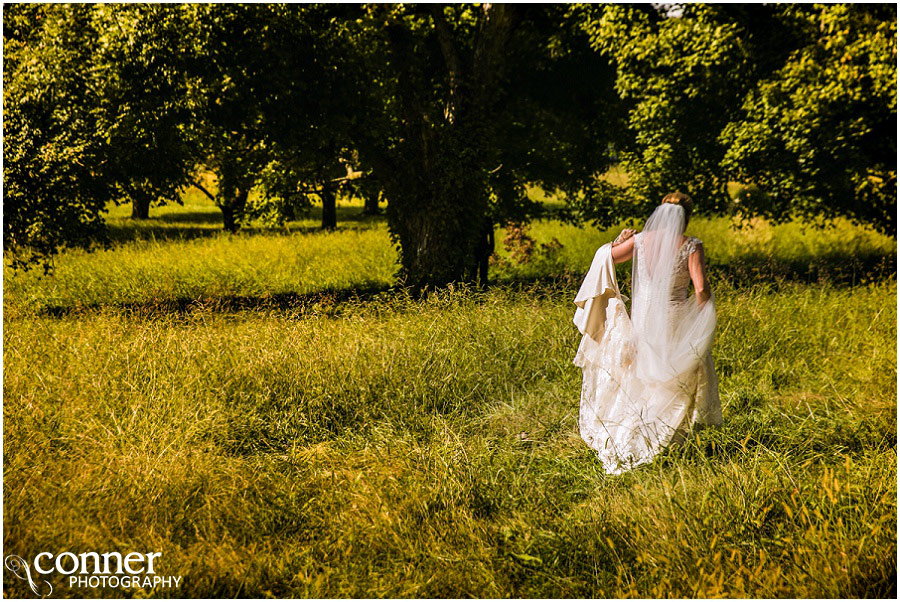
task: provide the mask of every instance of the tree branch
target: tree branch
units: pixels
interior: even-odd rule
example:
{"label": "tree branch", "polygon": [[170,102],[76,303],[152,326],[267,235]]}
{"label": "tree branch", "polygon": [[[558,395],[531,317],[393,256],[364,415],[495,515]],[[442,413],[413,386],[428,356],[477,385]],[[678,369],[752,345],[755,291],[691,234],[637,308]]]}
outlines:
{"label": "tree branch", "polygon": [[449,86],[450,96],[445,113],[445,117],[452,122],[456,111],[463,78],[463,72],[462,62],[451,30],[444,16],[443,5],[430,4],[431,16],[434,23],[438,40],[449,74]]}
{"label": "tree branch", "polygon": [[191,184],[193,185],[203,192],[208,198],[214,202],[216,201],[215,196],[210,193],[199,181],[195,180],[191,180]]}
{"label": "tree branch", "polygon": [[499,4],[485,3],[482,7],[482,14],[475,42],[473,62],[473,70],[475,79],[481,93],[490,87],[498,76],[498,72],[501,67],[504,49],[514,28],[518,23],[520,15],[516,7],[503,3]]}

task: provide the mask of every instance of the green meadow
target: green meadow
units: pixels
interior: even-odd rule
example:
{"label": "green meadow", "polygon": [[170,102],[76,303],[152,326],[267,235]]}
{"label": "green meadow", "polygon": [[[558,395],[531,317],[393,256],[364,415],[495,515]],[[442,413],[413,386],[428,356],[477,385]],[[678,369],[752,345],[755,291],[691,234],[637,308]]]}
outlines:
{"label": "green meadow", "polygon": [[[195,194],[180,205],[152,209],[150,221],[135,225],[126,206],[111,208],[111,248],[61,253],[51,274],[4,272],[3,532],[5,553],[30,559],[40,552],[161,552],[157,572],[182,577],[178,590],[72,588],[56,574],[53,596],[124,597],[893,597],[896,593],[896,299],[896,240],[844,221],[827,228],[753,221],[738,228],[730,218],[694,218],[687,229],[704,243],[719,317],[713,352],[724,413],[724,426],[699,432],[649,465],[620,476],[607,476],[576,430],[582,373],[571,362],[579,342],[572,300],[597,248],[619,232],[540,220],[527,229],[531,249],[504,248],[505,229],[499,228],[491,286],[484,292],[457,285],[418,299],[392,285],[397,255],[382,217],[362,217],[360,204],[341,202],[337,231],[319,232],[317,214],[273,229],[254,223],[236,235],[224,234],[217,208]],[[4,597],[34,597],[26,583],[5,572]],[[627,293],[630,264],[618,268]]]}

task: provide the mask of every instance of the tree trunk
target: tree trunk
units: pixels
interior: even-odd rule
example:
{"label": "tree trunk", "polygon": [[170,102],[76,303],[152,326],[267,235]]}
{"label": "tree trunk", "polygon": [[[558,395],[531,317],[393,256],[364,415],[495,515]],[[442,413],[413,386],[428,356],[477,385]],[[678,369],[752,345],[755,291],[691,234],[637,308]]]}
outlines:
{"label": "tree trunk", "polygon": [[392,23],[387,30],[393,60],[398,72],[402,137],[387,165],[375,166],[390,202],[387,206],[388,223],[393,237],[400,245],[401,280],[416,291],[463,280],[487,284],[487,262],[493,245],[484,227],[491,190],[488,178],[488,166],[495,167],[495,140],[492,116],[498,105],[498,93],[507,41],[517,19],[517,9],[507,4],[484,4],[480,15],[472,50],[467,52],[458,44],[441,8],[433,4],[431,12],[437,38],[446,64],[449,90],[441,121],[428,119],[421,91],[415,89],[415,67],[410,63],[416,49],[404,24]]}
{"label": "tree trunk", "polygon": [[472,273],[473,259],[477,254],[481,225],[488,208],[489,190],[477,154],[463,152],[471,138],[465,134],[469,131],[458,122],[452,126],[444,126],[429,146],[436,151],[427,153],[424,160],[414,160],[415,151],[404,168],[396,170],[384,182],[386,195],[391,199],[386,208],[390,230],[400,246],[401,280],[416,290],[442,286],[455,281],[475,281],[477,277]]}
{"label": "tree trunk", "polygon": [[238,190],[235,196],[226,200],[220,206],[223,216],[223,224],[225,230],[232,233],[236,233],[239,228],[239,225],[245,209],[249,191],[244,191]]}
{"label": "tree trunk", "polygon": [[486,217],[480,234],[476,256],[476,260],[477,280],[480,288],[485,289],[488,285],[488,275],[489,261],[495,249],[494,228],[493,220]]}
{"label": "tree trunk", "polygon": [[149,211],[151,203],[150,199],[142,196],[134,196],[132,199],[132,211],[131,218],[133,219],[144,220],[149,219]]}
{"label": "tree trunk", "polygon": [[[452,211],[442,210],[411,212],[402,220],[393,220],[392,233],[396,233],[401,249],[401,282],[418,290],[443,286],[452,282],[471,279],[470,268],[476,249],[477,240],[468,224],[470,211],[457,209]],[[435,205],[441,202],[437,198],[428,204]],[[392,211],[389,204],[388,211]]]}
{"label": "tree trunk", "polygon": [[321,227],[325,230],[334,230],[337,226],[336,201],[336,190],[332,187],[326,185],[322,189],[320,194],[322,201],[322,220]]}
{"label": "tree trunk", "polygon": [[226,231],[233,233],[237,232],[237,226],[233,208],[230,206],[224,204],[220,207],[223,215],[223,226]]}
{"label": "tree trunk", "polygon": [[379,205],[379,200],[380,192],[377,192],[367,193],[364,196],[364,204],[363,215],[370,216],[380,214]]}

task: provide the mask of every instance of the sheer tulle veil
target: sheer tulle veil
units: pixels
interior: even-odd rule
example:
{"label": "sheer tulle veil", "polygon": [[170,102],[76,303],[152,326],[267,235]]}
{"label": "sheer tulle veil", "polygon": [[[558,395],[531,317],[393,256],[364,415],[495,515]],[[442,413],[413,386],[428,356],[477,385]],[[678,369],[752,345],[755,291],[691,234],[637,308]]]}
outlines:
{"label": "sheer tulle veil", "polygon": [[636,369],[638,377],[645,382],[668,383],[680,381],[696,370],[703,356],[710,348],[716,323],[714,299],[710,298],[701,307],[692,299],[672,299],[672,278],[685,227],[685,209],[677,203],[663,203],[654,210],[635,242],[632,272],[632,291],[633,295],[631,316],[637,343]]}
{"label": "sheer tulle veil", "polygon": [[691,253],[703,246],[694,236],[683,239],[686,217],[683,205],[665,202],[654,210],[641,232],[634,236],[631,313],[629,317],[616,282],[611,242],[599,248],[575,301],[578,308],[574,320],[584,335],[573,362],[582,368],[583,376],[578,428],[585,442],[596,451],[608,474],[618,474],[652,460],[661,449],[681,439],[694,424],[721,424],[722,418],[711,348],[716,319],[712,295],[700,306],[689,291]]}

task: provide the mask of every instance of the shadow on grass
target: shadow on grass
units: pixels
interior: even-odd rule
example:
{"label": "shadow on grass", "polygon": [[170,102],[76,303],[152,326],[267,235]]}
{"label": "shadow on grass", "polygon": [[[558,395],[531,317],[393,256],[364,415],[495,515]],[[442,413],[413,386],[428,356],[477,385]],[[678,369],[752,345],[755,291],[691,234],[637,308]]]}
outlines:
{"label": "shadow on grass", "polygon": [[[121,218],[107,224],[110,242],[117,244],[140,240],[189,240],[226,235],[220,213],[204,211],[163,213],[145,220],[134,220],[127,218]],[[318,210],[314,209],[283,226],[244,226],[238,232],[243,235],[251,235],[262,234],[270,236],[302,234],[311,234],[323,231],[319,225],[307,225],[311,221],[317,221],[321,218]],[[384,215],[364,215],[360,207],[346,206],[337,208],[337,230],[372,228],[386,220]]]}
{"label": "shadow on grass", "polygon": [[[447,293],[449,288],[417,293],[409,287],[371,283],[342,288],[329,288],[307,293],[288,292],[257,295],[229,295],[186,297],[130,302],[45,306],[38,311],[39,315],[57,318],[92,313],[102,310],[112,310],[143,319],[175,315],[186,315],[196,312],[213,312],[228,313],[245,311],[282,313],[289,317],[299,317],[313,315],[340,315],[343,309],[364,305],[378,305],[392,312],[403,311],[410,308],[411,304],[435,294]],[[570,292],[576,287],[575,274],[569,274],[523,278],[493,282],[486,290],[466,285],[455,285],[454,289],[457,293],[468,296],[475,303],[483,302],[485,293],[492,291],[504,291],[516,295],[523,294],[535,299]]]}
{"label": "shadow on grass", "polygon": [[[896,255],[886,255],[879,253],[861,253],[853,255],[811,255],[788,260],[762,255],[747,255],[728,262],[710,262],[708,268],[709,278],[713,287],[724,285],[736,289],[748,289],[763,286],[776,293],[783,285],[798,284],[850,287],[864,284],[888,281],[896,277],[897,261]],[[542,276],[521,276],[516,274],[516,268],[499,276],[495,281],[502,284],[551,282],[555,284],[564,281],[576,287],[580,286],[585,274],[563,267],[558,272]],[[616,265],[617,283],[626,295],[630,295],[631,262]]]}
{"label": "shadow on grass", "polygon": [[[111,309],[144,318],[200,312],[218,312],[227,313],[243,311],[267,312],[273,311],[296,317],[312,315],[340,315],[344,308],[374,303],[380,304],[390,311],[403,311],[409,308],[409,301],[429,296],[432,292],[417,294],[409,288],[372,283],[336,289],[330,288],[308,293],[289,292],[257,295],[230,295],[170,298],[124,303],[97,303],[85,305],[46,306],[39,311],[42,316],[59,317]],[[713,287],[724,285],[740,290],[763,286],[774,292],[794,283],[845,287],[887,281],[896,277],[896,257],[873,254],[850,257],[839,256],[813,257],[787,262],[765,257],[745,257],[726,264],[710,264],[709,271]],[[504,274],[494,278],[486,290],[467,285],[455,285],[452,291],[470,296],[475,303],[482,302],[485,292],[496,292],[527,296],[532,299],[574,295],[585,275],[565,268],[555,273],[539,275]],[[630,266],[619,266],[619,285],[626,294],[630,294]],[[438,289],[438,293],[450,289]]]}
{"label": "shadow on grass", "polygon": [[146,318],[202,312],[224,312],[255,311],[260,312],[275,311],[301,315],[311,313],[332,314],[342,305],[359,305],[379,300],[384,301],[401,294],[404,289],[378,284],[371,284],[338,289],[325,289],[309,293],[277,293],[262,295],[228,295],[192,298],[188,297],[121,303],[98,303],[76,306],[48,306],[39,311],[42,315],[59,318],[67,316],[93,312],[103,309],[114,309],[135,317]]}
{"label": "shadow on grass", "polygon": [[221,213],[212,211],[194,211],[190,212],[181,212],[163,213],[157,216],[152,216],[143,223],[157,221],[167,223],[174,223],[197,224],[222,227],[223,223],[223,219]]}
{"label": "shadow on grass", "polygon": [[896,255],[885,255],[878,253],[863,253],[851,255],[830,255],[808,256],[790,260],[780,260],[773,257],[750,255],[742,257],[727,263],[710,263],[709,268],[710,279],[716,282],[723,282],[737,289],[770,284],[776,291],[781,283],[828,284],[835,286],[852,286],[889,280],[896,276]]}

